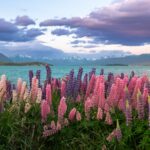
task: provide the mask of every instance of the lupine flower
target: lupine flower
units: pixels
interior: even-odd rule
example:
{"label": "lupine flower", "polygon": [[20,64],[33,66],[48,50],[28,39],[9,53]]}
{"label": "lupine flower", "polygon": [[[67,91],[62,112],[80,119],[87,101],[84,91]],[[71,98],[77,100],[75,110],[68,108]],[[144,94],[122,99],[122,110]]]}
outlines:
{"label": "lupine flower", "polygon": [[26,103],[25,106],[24,112],[26,113],[30,110],[31,106],[31,104],[30,103]]}
{"label": "lupine flower", "polygon": [[22,80],[23,79],[19,78],[17,84],[17,93],[19,97],[21,91],[22,85]]}
{"label": "lupine flower", "polygon": [[114,137],[115,139],[116,135],[116,130],[114,129],[108,136],[106,139],[107,141],[111,142]]}
{"label": "lupine flower", "polygon": [[50,130],[47,130],[43,131],[43,137],[46,137],[51,136],[57,133],[59,131],[57,129],[53,130],[54,129]]}
{"label": "lupine flower", "polygon": [[32,102],[36,101],[36,99],[38,91],[38,80],[35,76],[34,78],[33,76],[32,81],[31,94],[31,98]]}
{"label": "lupine flower", "polygon": [[107,111],[105,120],[106,124],[111,125],[112,123],[112,119],[109,111],[108,113]]}
{"label": "lupine flower", "polygon": [[97,119],[98,120],[104,119],[103,118],[103,110],[99,107],[98,106]]}
{"label": "lupine flower", "polygon": [[87,72],[84,76],[82,87],[82,91],[84,95],[85,94],[87,89],[88,81],[88,75]]}
{"label": "lupine flower", "polygon": [[64,118],[65,112],[66,114],[67,108],[66,99],[63,97],[62,97],[59,104],[58,109],[58,119],[60,123],[62,123]]}
{"label": "lupine flower", "polygon": [[148,115],[149,127],[150,129],[150,96],[148,96]]}
{"label": "lupine flower", "polygon": [[56,130],[61,130],[61,123],[60,125],[59,121],[57,121]]}
{"label": "lupine flower", "polygon": [[100,72],[100,75],[104,75],[104,69],[102,68]]}
{"label": "lupine flower", "polygon": [[51,129],[55,130],[56,128],[56,126],[54,120],[52,120],[51,123],[50,127],[51,125]]}
{"label": "lupine flower", "polygon": [[67,118],[65,118],[64,121],[64,126],[68,126],[69,124],[69,122]]}
{"label": "lupine flower", "polygon": [[40,89],[40,78],[41,74],[40,76],[41,72],[42,71],[38,70],[36,72],[36,77],[38,80],[38,86]]}
{"label": "lupine flower", "polygon": [[93,74],[89,82],[86,93],[85,98],[89,97],[89,96],[91,92],[94,87],[95,79],[96,79],[94,74]]}
{"label": "lupine flower", "polygon": [[117,125],[115,133],[117,140],[120,141],[122,137],[122,133],[119,125],[119,121],[117,119]]}
{"label": "lupine flower", "polygon": [[130,105],[129,104],[128,100],[126,100],[126,110],[125,110],[126,124],[127,126],[131,123],[132,119],[132,110]]}
{"label": "lupine flower", "polygon": [[23,82],[21,87],[20,94],[20,100],[23,99],[25,91],[26,91],[26,82]]}
{"label": "lupine flower", "polygon": [[81,97],[78,93],[77,99],[76,97],[76,102],[81,102]]}
{"label": "lupine flower", "polygon": [[32,79],[34,75],[33,72],[33,70],[29,70],[29,80],[30,88],[31,90],[32,83]]}
{"label": "lupine flower", "polygon": [[46,89],[46,100],[51,107],[52,104],[52,99],[51,88],[51,84],[47,84]]}
{"label": "lupine flower", "polygon": [[139,119],[143,119],[144,117],[144,102],[140,91],[138,89],[137,100],[137,105],[138,117]]}
{"label": "lupine flower", "polygon": [[66,95],[66,82],[63,80],[62,79],[61,86],[61,97],[65,97]]}
{"label": "lupine flower", "polygon": [[46,68],[46,73],[47,71],[46,79],[46,83],[51,83],[51,69],[49,65],[47,63]]}
{"label": "lupine flower", "polygon": [[41,88],[38,88],[37,96],[36,101],[36,103],[41,103],[42,97],[42,92]]}
{"label": "lupine flower", "polygon": [[80,67],[78,73],[76,83],[74,89],[74,97],[76,100],[77,95],[78,96],[81,84],[81,80],[83,71],[83,69],[84,68]]}
{"label": "lupine flower", "polygon": [[72,121],[75,119],[76,115],[76,110],[77,112],[76,108],[75,108],[71,109],[71,110],[69,114],[69,120]]}
{"label": "lupine flower", "polygon": [[88,121],[90,118],[90,109],[91,109],[93,105],[91,99],[89,97],[85,102],[84,106],[85,114],[85,115]]}
{"label": "lupine flower", "polygon": [[42,121],[45,122],[47,120],[47,116],[50,112],[50,107],[47,101],[46,100],[42,100],[41,105],[41,111]]}
{"label": "lupine flower", "polygon": [[77,111],[76,114],[76,119],[77,121],[81,121],[82,117],[81,119],[81,115],[79,111]]}
{"label": "lupine flower", "polygon": [[73,93],[72,94],[73,88],[73,84],[74,74],[74,70],[71,70],[68,78],[66,90],[67,97],[71,97]]}

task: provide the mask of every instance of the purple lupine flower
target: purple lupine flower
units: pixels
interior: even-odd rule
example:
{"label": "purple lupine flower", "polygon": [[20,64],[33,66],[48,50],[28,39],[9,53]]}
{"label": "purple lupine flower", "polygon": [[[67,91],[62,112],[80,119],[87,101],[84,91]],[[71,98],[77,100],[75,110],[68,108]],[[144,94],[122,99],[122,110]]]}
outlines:
{"label": "purple lupine flower", "polygon": [[73,86],[74,72],[73,68],[70,72],[67,83],[66,93],[67,97],[71,97],[72,96]]}
{"label": "purple lupine flower", "polygon": [[107,97],[109,95],[112,85],[114,82],[114,77],[113,73],[109,72],[111,73],[108,73],[107,80],[105,83],[105,97]]}
{"label": "purple lupine flower", "polygon": [[104,69],[102,68],[100,72],[100,75],[104,75]]}
{"label": "purple lupine flower", "polygon": [[92,70],[93,71],[89,72],[89,82],[93,74],[95,75],[96,71],[96,68],[92,68]]}
{"label": "purple lupine flower", "polygon": [[121,74],[120,78],[123,79],[124,79],[124,73],[121,73]]}
{"label": "purple lupine flower", "polygon": [[38,70],[36,72],[36,77],[38,80],[38,85],[40,88],[40,76],[41,72],[42,71]]}
{"label": "purple lupine flower", "polygon": [[79,93],[80,88],[81,84],[82,75],[83,71],[83,69],[84,68],[80,67],[78,73],[76,83],[74,89],[74,96],[75,100],[76,98]]}
{"label": "purple lupine flower", "polygon": [[30,88],[31,90],[32,83],[32,79],[34,75],[33,72],[33,70],[29,70],[29,82]]}
{"label": "purple lupine flower", "polygon": [[86,73],[84,76],[83,83],[82,87],[83,85],[82,90],[83,94],[85,94],[87,89],[88,81],[88,74]]}
{"label": "purple lupine flower", "polygon": [[46,99],[46,91],[47,81],[45,79],[44,85],[42,89],[42,99]]}
{"label": "purple lupine flower", "polygon": [[14,84],[12,84],[12,90],[16,90],[16,85]]}
{"label": "purple lupine flower", "polygon": [[7,91],[6,96],[7,96],[7,100],[10,100],[12,97],[12,86],[10,81],[6,81],[6,93]]}
{"label": "purple lupine flower", "polygon": [[51,69],[49,65],[47,63],[46,68],[47,75],[46,73],[46,79],[47,83],[51,83]]}

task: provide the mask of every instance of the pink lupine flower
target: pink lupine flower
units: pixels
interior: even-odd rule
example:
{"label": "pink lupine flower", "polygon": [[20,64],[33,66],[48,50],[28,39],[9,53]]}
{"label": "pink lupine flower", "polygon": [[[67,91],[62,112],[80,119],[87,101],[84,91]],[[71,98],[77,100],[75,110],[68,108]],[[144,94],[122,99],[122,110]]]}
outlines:
{"label": "pink lupine flower", "polygon": [[85,98],[85,99],[91,95],[89,94],[93,91],[92,90],[94,87],[95,80],[96,78],[94,74],[92,74],[92,76],[87,87]]}
{"label": "pink lupine flower", "polygon": [[46,87],[46,100],[51,107],[52,101],[51,88],[51,84],[47,84]]}
{"label": "pink lupine flower", "polygon": [[51,121],[51,126],[50,124],[51,129],[55,130],[56,128],[56,126],[54,121],[55,120]]}
{"label": "pink lupine flower", "polygon": [[103,118],[103,110],[99,107],[98,106],[97,119],[98,120],[104,119]]}
{"label": "pink lupine flower", "polygon": [[90,110],[93,105],[93,104],[90,98],[88,98],[85,102],[84,106],[85,114],[88,121],[90,118]]}
{"label": "pink lupine flower", "polygon": [[78,103],[81,102],[81,97],[79,93],[76,99],[76,103],[77,101]]}
{"label": "pink lupine flower", "polygon": [[148,96],[148,117],[149,127],[150,129],[150,96]]}
{"label": "pink lupine flower", "polygon": [[143,119],[144,117],[144,103],[143,98],[140,91],[138,89],[137,100],[137,105],[138,117],[139,119]]}
{"label": "pink lupine flower", "polygon": [[122,133],[119,125],[119,121],[117,119],[117,125],[115,133],[117,140],[120,141],[122,137]]}
{"label": "pink lupine flower", "polygon": [[41,105],[41,111],[42,121],[45,122],[47,120],[47,116],[50,112],[50,107],[47,101],[46,100],[42,100]]}
{"label": "pink lupine flower", "polygon": [[52,130],[47,130],[43,131],[43,137],[46,137],[51,136],[57,133],[59,131],[55,129],[56,130],[50,129]]}
{"label": "pink lupine flower", "polygon": [[77,121],[81,121],[82,117],[81,119],[81,115],[79,111],[77,111],[76,114],[76,119]]}
{"label": "pink lupine flower", "polygon": [[38,88],[37,96],[36,101],[36,103],[41,103],[42,97],[42,89],[40,88]]}
{"label": "pink lupine flower", "polygon": [[121,109],[124,113],[125,109],[125,100],[124,99],[120,99],[118,103],[118,107],[120,111]]}
{"label": "pink lupine flower", "polygon": [[59,121],[57,121],[56,131],[57,129],[58,131],[61,130],[61,123],[60,125]]}
{"label": "pink lupine flower", "polygon": [[21,87],[20,94],[20,99],[23,99],[25,91],[26,91],[26,82],[23,82]]}
{"label": "pink lupine flower", "polygon": [[31,93],[31,98],[32,102],[36,101],[37,94],[38,90],[38,79],[35,77],[33,77],[32,80]]}
{"label": "pink lupine flower", "polygon": [[58,119],[60,122],[61,124],[63,121],[63,119],[65,114],[67,110],[67,108],[66,99],[63,97],[62,97],[59,104],[58,109]]}
{"label": "pink lupine flower", "polygon": [[126,108],[125,112],[126,120],[126,124],[127,126],[131,123],[132,119],[132,110],[130,105],[129,104],[128,100],[126,100]]}
{"label": "pink lupine flower", "polygon": [[135,109],[137,105],[137,98],[138,94],[137,96],[138,91],[140,91],[141,87],[141,82],[142,84],[141,78],[138,78],[136,82],[136,83],[132,97],[132,104]]}
{"label": "pink lupine flower", "polygon": [[99,88],[99,104],[98,105],[102,108],[104,108],[105,102],[105,95],[104,97],[105,93],[105,90],[104,83],[100,83]]}
{"label": "pink lupine flower", "polygon": [[109,112],[110,108],[109,104],[106,102],[104,107],[104,111],[105,113]]}
{"label": "pink lupine flower", "polygon": [[7,86],[7,85],[6,81],[7,83],[6,76],[4,75],[1,76],[0,85],[0,111],[1,113],[4,109],[3,102],[6,100],[7,96],[7,90],[6,92]]}
{"label": "pink lupine flower", "polygon": [[144,88],[143,94],[144,106],[147,104],[149,92],[148,94],[148,88]]}
{"label": "pink lupine flower", "polygon": [[70,111],[69,116],[69,120],[72,121],[75,119],[76,115],[76,110],[77,112],[76,108],[74,108]]}
{"label": "pink lupine flower", "polygon": [[64,121],[64,126],[68,126],[69,124],[69,122],[67,118],[65,118]]}
{"label": "pink lupine flower", "polygon": [[17,84],[17,94],[20,95],[22,84],[22,80],[23,79],[19,78]]}
{"label": "pink lupine flower", "polygon": [[108,136],[106,139],[107,141],[111,142],[114,137],[115,139],[116,135],[116,129],[114,129]]}
{"label": "pink lupine flower", "polygon": [[66,82],[63,80],[62,79],[61,86],[61,97],[65,97],[66,95]]}
{"label": "pink lupine flower", "polygon": [[17,100],[17,91],[15,90],[13,90],[12,95],[13,99],[12,97],[12,102],[16,102]]}
{"label": "pink lupine flower", "polygon": [[108,102],[111,107],[113,107],[116,103],[115,99],[117,98],[117,86],[114,84],[112,84],[112,85],[109,96],[108,97]]}
{"label": "pink lupine flower", "polygon": [[107,112],[106,115],[106,119],[105,120],[106,124],[111,125],[112,124],[112,120],[111,116],[109,112]]}

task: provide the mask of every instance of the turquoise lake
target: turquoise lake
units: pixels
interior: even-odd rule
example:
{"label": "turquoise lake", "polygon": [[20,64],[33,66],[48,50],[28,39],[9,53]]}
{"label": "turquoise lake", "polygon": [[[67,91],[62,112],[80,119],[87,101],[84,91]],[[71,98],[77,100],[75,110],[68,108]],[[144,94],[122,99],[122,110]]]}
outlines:
{"label": "turquoise lake", "polygon": [[[12,81],[13,83],[17,83],[16,82],[19,77],[23,79],[24,80],[28,81],[28,74],[29,70],[33,70],[35,74],[36,70],[41,70],[41,78],[43,82],[46,76],[46,71],[44,66],[9,66],[0,66],[0,77],[3,73],[4,74],[7,76],[8,80]],[[133,69],[137,75],[148,74],[149,77],[150,75],[150,66],[96,66],[90,65],[92,66],[82,66],[83,68],[84,73],[86,73],[90,71],[93,67],[96,68],[96,74],[99,74],[101,69],[101,68],[105,68],[104,69],[106,75],[110,72],[114,72],[112,73],[117,74],[123,73],[122,72],[126,74],[130,74],[130,73]],[[61,78],[62,77],[69,73],[70,70],[74,68],[75,74],[77,73],[80,66],[51,66],[52,74],[53,77]]]}

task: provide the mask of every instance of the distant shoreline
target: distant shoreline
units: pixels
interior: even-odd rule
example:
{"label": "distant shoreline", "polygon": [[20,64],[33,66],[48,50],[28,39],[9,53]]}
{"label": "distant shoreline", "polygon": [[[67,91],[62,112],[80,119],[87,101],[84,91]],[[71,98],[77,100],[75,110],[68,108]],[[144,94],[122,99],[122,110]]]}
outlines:
{"label": "distant shoreline", "polygon": [[[44,66],[48,64],[47,63],[41,62],[40,62],[0,62],[0,66]],[[54,65],[49,64],[48,65],[53,66]]]}

